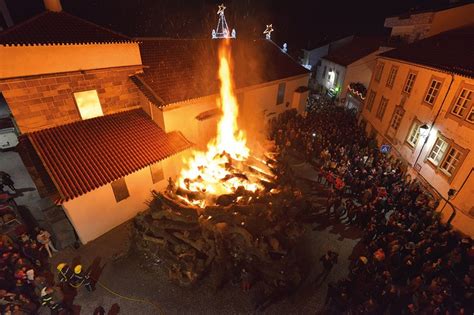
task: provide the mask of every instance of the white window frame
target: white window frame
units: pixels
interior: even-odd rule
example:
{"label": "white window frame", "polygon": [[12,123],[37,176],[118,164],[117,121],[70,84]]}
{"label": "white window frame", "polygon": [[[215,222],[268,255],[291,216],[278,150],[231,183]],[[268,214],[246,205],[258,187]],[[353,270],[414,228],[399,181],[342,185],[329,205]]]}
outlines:
{"label": "white window frame", "polygon": [[376,96],[376,92],[372,90],[370,90],[367,98],[366,105],[366,109],[370,112],[372,110],[373,106]]}
{"label": "white window frame", "polygon": [[452,146],[450,146],[446,152],[445,156],[439,168],[447,175],[449,176],[453,176],[454,175],[462,160],[462,152],[456,148]]}
{"label": "white window frame", "polygon": [[472,106],[469,113],[468,113],[466,117],[466,121],[471,122],[469,123],[474,123],[474,106]]}
{"label": "white window frame", "polygon": [[443,138],[439,136],[438,136],[433,147],[430,152],[427,159],[433,164],[433,165],[438,166],[443,162],[444,156],[449,147],[449,143]]}
{"label": "white window frame", "polygon": [[417,73],[412,71],[410,71],[407,76],[407,77],[403,90],[404,93],[410,94],[413,88],[417,75]]}
{"label": "white window frame", "polygon": [[380,63],[377,63],[376,71],[374,79],[376,80],[374,81],[380,82],[384,68],[384,63],[382,62],[378,62]]}
{"label": "white window frame", "polygon": [[387,79],[386,86],[390,88],[392,88],[394,84],[398,70],[398,67],[396,66],[392,66],[388,77]]}
{"label": "white window frame", "polygon": [[[455,102],[451,110],[451,113],[456,116],[462,118],[464,117],[464,111],[468,110],[469,105],[472,101],[473,95],[474,95],[474,91],[471,90],[467,88],[462,88],[462,90],[461,91],[457,97]],[[465,91],[467,95],[462,96]],[[471,111],[472,113],[472,108]]]}
{"label": "white window frame", "polygon": [[377,118],[380,120],[382,120],[384,116],[388,103],[388,99],[382,96],[377,110],[376,117]]}
{"label": "white window frame", "polygon": [[421,124],[418,120],[414,120],[412,124],[408,135],[406,141],[408,144],[414,148],[417,146],[420,136],[420,130]]}
{"label": "white window frame", "polygon": [[435,102],[440,90],[443,82],[437,79],[432,79],[428,88],[426,94],[424,98],[424,102],[428,104],[433,105]]}
{"label": "white window frame", "polygon": [[398,108],[396,108],[393,114],[392,119],[390,124],[390,128],[391,128],[396,131],[397,131],[400,125],[403,118],[404,113],[402,109]]}
{"label": "white window frame", "polygon": [[280,83],[279,83],[277,91],[276,105],[279,105],[284,103],[285,101],[286,85],[286,82],[282,82]]}

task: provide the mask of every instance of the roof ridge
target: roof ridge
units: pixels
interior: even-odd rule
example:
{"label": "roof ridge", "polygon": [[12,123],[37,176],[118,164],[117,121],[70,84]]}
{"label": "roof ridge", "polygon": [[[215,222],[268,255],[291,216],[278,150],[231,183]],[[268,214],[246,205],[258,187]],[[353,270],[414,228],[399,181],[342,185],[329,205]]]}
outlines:
{"label": "roof ridge", "polygon": [[114,113],[95,117],[93,118],[77,120],[62,124],[41,129],[33,131],[34,132],[28,132],[24,133],[27,135],[30,134],[34,134],[57,128],[67,127],[68,126],[78,124],[85,122],[95,121],[98,120],[106,118],[110,118],[112,116],[116,116],[122,114],[131,112],[136,111],[138,112],[141,111],[146,114],[141,107],[137,107],[139,108],[131,108],[133,109],[119,111]]}
{"label": "roof ridge", "polygon": [[114,34],[125,38],[129,41],[134,41],[134,39],[128,36],[111,29],[107,28],[103,26],[90,21],[77,16],[69,13],[65,11],[62,11],[58,12],[54,12],[52,13],[64,14],[70,17],[93,26],[100,28],[105,31],[107,31]]}
{"label": "roof ridge", "polygon": [[4,35],[8,34],[17,29],[21,27],[29,24],[39,18],[43,16],[53,12],[46,10],[42,12],[31,17],[26,20],[14,25],[13,26],[8,28],[1,32],[0,33],[0,38]]}

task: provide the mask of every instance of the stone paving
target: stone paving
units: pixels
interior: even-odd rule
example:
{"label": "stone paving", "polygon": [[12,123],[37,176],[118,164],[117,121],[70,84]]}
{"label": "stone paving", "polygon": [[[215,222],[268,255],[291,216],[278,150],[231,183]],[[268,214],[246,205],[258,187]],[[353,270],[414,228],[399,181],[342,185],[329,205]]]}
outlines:
{"label": "stone paving", "polygon": [[[182,288],[169,281],[164,271],[160,273],[151,273],[142,267],[140,255],[130,249],[131,222],[129,222],[115,229],[98,239],[77,249],[68,248],[55,255],[51,262],[54,267],[58,262],[81,263],[86,267],[91,267],[93,276],[98,277],[101,284],[121,295],[151,301],[157,304],[159,308],[147,303],[126,300],[110,293],[98,284],[96,292],[89,293],[83,287],[74,298],[74,309],[77,314],[91,314],[96,307],[100,305],[107,311],[115,304],[119,305],[121,314],[242,314],[255,313],[254,305],[262,295],[262,288],[258,284],[247,293],[243,293],[238,286],[228,285],[216,292],[205,279],[194,287]],[[350,260],[359,241],[360,231],[342,224],[339,220],[321,210],[316,219],[317,224],[307,225],[304,240],[298,250],[306,253],[307,276],[300,288],[289,297],[270,305],[263,313],[269,314],[313,314],[321,311],[325,300],[328,282],[346,277]],[[339,262],[325,279],[321,279],[322,266],[319,259],[328,248],[339,253]],[[293,168],[296,174],[312,179],[313,172],[308,165],[295,162]],[[323,191],[318,191],[316,195],[308,197],[321,204],[325,202]]]}

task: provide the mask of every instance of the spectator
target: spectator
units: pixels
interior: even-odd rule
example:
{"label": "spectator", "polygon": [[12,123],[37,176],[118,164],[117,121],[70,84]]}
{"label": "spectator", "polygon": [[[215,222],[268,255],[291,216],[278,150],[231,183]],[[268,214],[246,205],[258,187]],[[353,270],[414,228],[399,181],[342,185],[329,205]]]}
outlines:
{"label": "spectator", "polygon": [[50,258],[52,257],[52,251],[57,253],[57,249],[53,246],[51,239],[51,236],[49,232],[41,228],[36,228],[35,230],[37,233],[36,240],[41,244],[43,248],[45,248]]}

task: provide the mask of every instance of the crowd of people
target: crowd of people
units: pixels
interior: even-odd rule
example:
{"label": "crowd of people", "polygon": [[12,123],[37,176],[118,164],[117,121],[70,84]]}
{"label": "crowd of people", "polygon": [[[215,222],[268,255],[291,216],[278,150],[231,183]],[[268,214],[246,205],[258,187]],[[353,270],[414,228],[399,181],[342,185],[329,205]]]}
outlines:
{"label": "crowd of people", "polygon": [[326,303],[327,313],[334,314],[473,314],[474,249],[472,239],[461,235],[442,223],[435,210],[438,203],[416,180],[412,180],[407,176],[402,162],[386,154],[381,153],[374,140],[367,137],[363,129],[357,123],[354,113],[342,107],[334,106],[325,101],[320,107],[313,104],[311,111],[302,116],[293,111],[287,111],[272,122],[271,135],[283,152],[303,153],[305,157],[318,171],[318,180],[328,189],[327,215],[336,216],[346,224],[359,226],[364,233],[362,240],[364,249],[352,263],[347,278],[329,285]]}
{"label": "crowd of people", "polygon": [[49,267],[47,257],[49,252],[49,248],[56,250],[53,246],[48,231],[38,228],[31,235],[25,232],[20,235],[17,239],[13,239],[7,234],[1,234],[0,247],[0,307],[2,314],[36,314],[36,313],[41,304],[54,308],[58,308],[62,299],[60,291],[48,285],[46,281]]}

